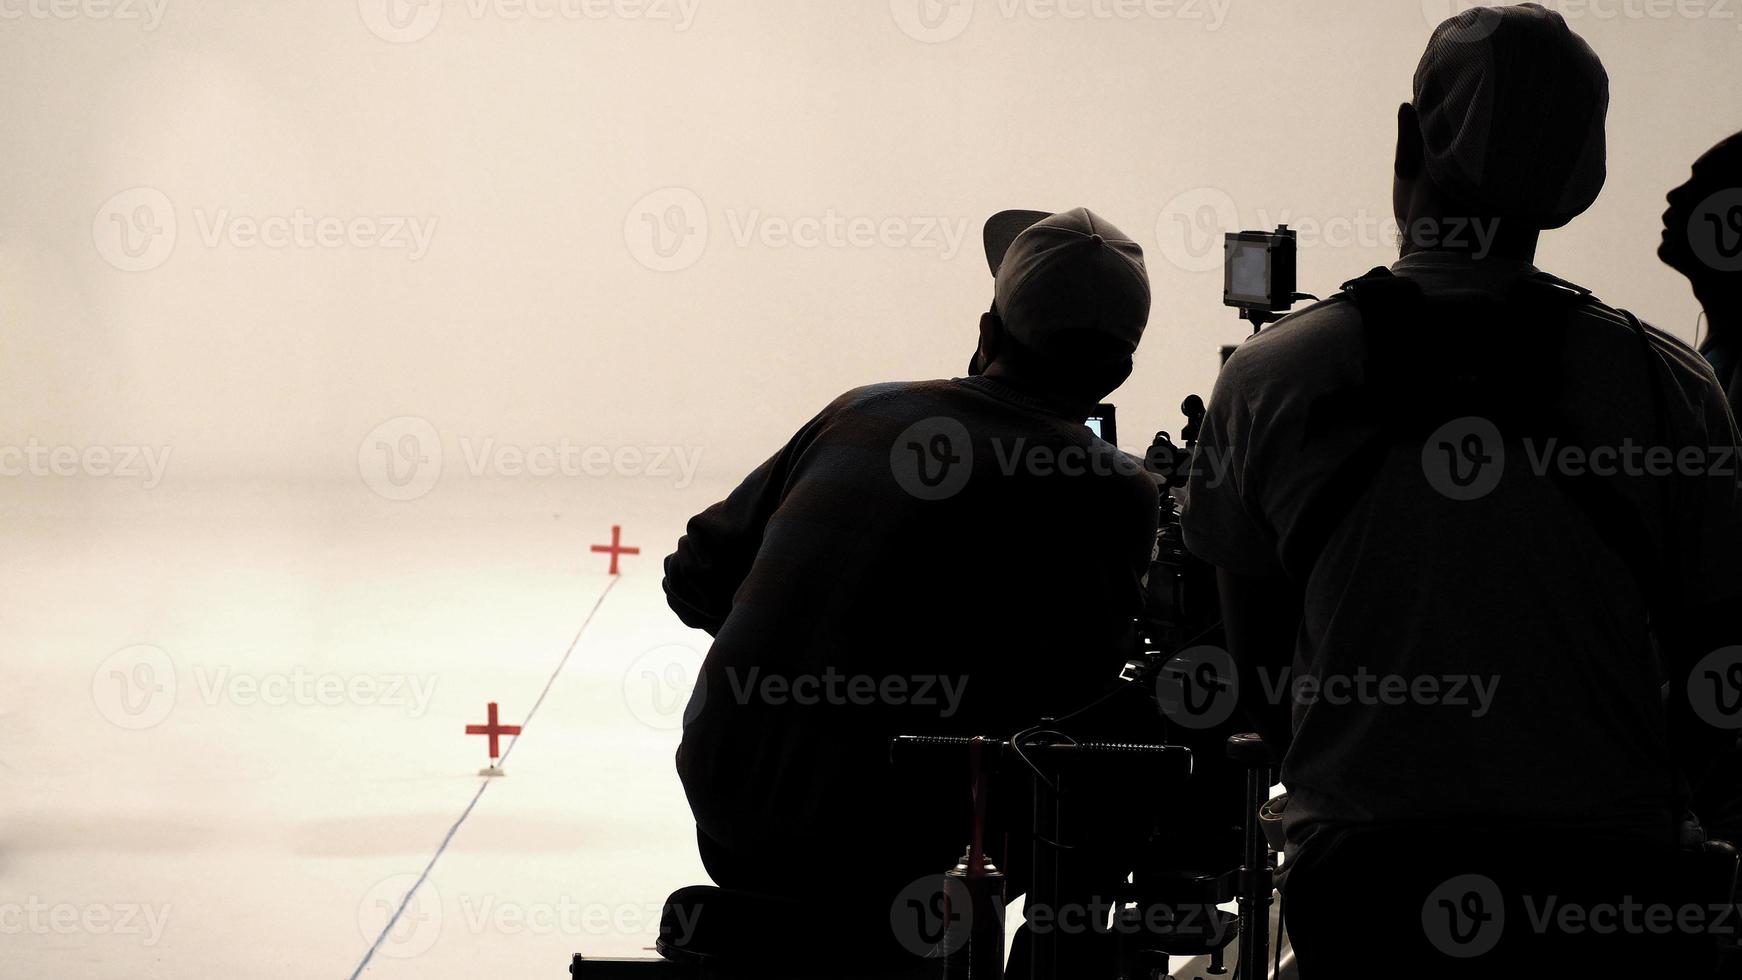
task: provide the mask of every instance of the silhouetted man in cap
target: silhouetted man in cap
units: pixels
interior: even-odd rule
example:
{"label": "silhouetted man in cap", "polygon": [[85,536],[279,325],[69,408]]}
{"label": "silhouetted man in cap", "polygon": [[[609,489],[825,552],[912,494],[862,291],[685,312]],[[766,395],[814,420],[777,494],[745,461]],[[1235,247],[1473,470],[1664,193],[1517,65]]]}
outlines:
{"label": "silhouetted man in cap", "polygon": [[[697,821],[703,861],[718,884],[814,902],[847,903],[887,935],[892,903],[907,886],[952,867],[970,836],[967,769],[906,773],[890,766],[890,740],[900,734],[1012,735],[1042,718],[1078,708],[1111,687],[1130,653],[1157,516],[1157,488],[1140,467],[1083,425],[1094,406],[1127,377],[1149,314],[1149,288],[1140,248],[1104,218],[1081,210],[995,222],[988,239],[997,263],[995,307],[982,318],[969,378],[856,388],[834,400],[725,500],[695,517],[666,565],[666,595],[680,619],[715,636],[685,720],[677,766]],[[851,883],[816,896],[814,876],[793,867],[820,868]]]}

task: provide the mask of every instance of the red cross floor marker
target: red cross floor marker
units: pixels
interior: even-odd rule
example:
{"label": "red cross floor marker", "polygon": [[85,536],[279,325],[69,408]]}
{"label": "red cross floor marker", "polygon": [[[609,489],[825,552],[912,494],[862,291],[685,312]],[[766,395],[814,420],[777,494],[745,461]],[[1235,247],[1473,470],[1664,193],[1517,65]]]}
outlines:
{"label": "red cross floor marker", "polygon": [[480,775],[504,775],[497,762],[502,757],[499,748],[499,737],[503,735],[520,735],[523,726],[513,725],[500,725],[498,718],[498,703],[490,702],[487,709],[488,724],[480,725],[467,725],[465,731],[467,735],[488,735],[488,746],[492,766],[480,771]]}
{"label": "red cross floor marker", "polygon": [[620,544],[621,527],[613,524],[612,531],[612,541],[610,545],[593,545],[590,550],[594,553],[609,553],[611,557],[609,569],[609,574],[614,576],[619,574],[619,556],[624,554],[637,555],[641,552],[638,547],[627,547]]}

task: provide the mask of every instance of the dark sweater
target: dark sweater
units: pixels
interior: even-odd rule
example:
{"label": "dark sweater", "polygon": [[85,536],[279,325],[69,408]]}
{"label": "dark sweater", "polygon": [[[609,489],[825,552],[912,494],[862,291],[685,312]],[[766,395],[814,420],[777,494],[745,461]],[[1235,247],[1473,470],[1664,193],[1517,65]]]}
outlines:
{"label": "dark sweater", "polygon": [[840,396],[725,500],[695,517],[665,565],[667,600],[685,623],[716,635],[686,717],[677,767],[704,838],[746,867],[770,867],[807,849],[853,851],[856,863],[897,884],[946,869],[966,842],[967,775],[897,772],[889,763],[888,741],[897,734],[1011,735],[1045,715],[1064,714],[1108,689],[1129,653],[1155,528],[1158,490],[1130,459],[1043,403],[986,378],[875,385]]}

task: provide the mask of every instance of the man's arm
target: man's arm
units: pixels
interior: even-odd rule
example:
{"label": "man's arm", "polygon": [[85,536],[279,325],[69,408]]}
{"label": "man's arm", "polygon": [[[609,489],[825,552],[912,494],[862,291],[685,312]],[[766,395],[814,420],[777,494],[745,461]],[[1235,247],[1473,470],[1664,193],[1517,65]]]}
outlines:
{"label": "man's arm", "polygon": [[733,597],[750,571],[768,521],[778,504],[783,480],[776,478],[781,456],[776,456],[754,471],[726,498],[691,519],[674,552],[665,559],[663,587],[671,608],[686,625],[717,635],[731,609]]}
{"label": "man's arm", "polygon": [[[1727,701],[1737,693],[1729,668],[1737,659],[1722,652],[1742,646],[1742,544],[1742,492],[1735,466],[1720,466],[1692,481],[1694,506],[1700,517],[1691,548],[1689,582],[1675,622],[1657,624],[1657,634],[1668,682],[1669,734],[1677,762],[1694,789],[1696,810],[1734,808],[1742,799],[1742,787],[1733,785],[1738,734],[1715,702]],[[1714,377],[1698,391],[1704,408],[1704,428],[1713,456],[1742,459],[1742,439],[1725,398]],[[1701,813],[1703,819],[1717,814]]]}
{"label": "man's arm", "polygon": [[1290,690],[1288,680],[1302,613],[1302,599],[1293,582],[1281,576],[1253,576],[1218,568],[1217,579],[1229,652],[1236,665],[1242,707],[1272,752],[1272,758],[1279,760],[1285,755],[1292,739],[1291,696],[1272,702],[1266,694],[1273,689],[1285,694]]}
{"label": "man's arm", "polygon": [[1268,699],[1270,689],[1290,690],[1275,683],[1291,665],[1301,617],[1301,599],[1294,584],[1284,576],[1278,559],[1276,535],[1263,515],[1263,505],[1251,492],[1249,476],[1258,469],[1254,444],[1257,431],[1245,400],[1241,354],[1237,351],[1219,378],[1205,417],[1188,487],[1183,520],[1187,547],[1201,559],[1215,566],[1228,650],[1236,665],[1241,707],[1279,760],[1291,741],[1291,698]]}
{"label": "man's arm", "polygon": [[747,577],[758,554],[767,525],[784,498],[799,461],[837,407],[853,395],[851,391],[804,425],[783,449],[757,468],[725,499],[692,518],[674,553],[665,558],[663,586],[670,606],[686,625],[716,635],[731,611],[734,596]]}

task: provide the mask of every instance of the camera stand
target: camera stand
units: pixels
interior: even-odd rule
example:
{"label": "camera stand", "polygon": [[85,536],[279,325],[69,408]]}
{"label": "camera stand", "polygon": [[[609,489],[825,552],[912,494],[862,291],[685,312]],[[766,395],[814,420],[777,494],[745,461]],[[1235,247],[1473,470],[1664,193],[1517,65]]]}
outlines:
{"label": "camera stand", "polygon": [[[1067,780],[1088,776],[1096,769],[1115,770],[1124,778],[1158,779],[1183,778],[1191,773],[1192,753],[1180,745],[1056,741],[1057,736],[1038,736],[1014,742],[953,737],[905,736],[897,738],[891,747],[894,760],[919,756],[931,762],[939,756],[961,755],[977,744],[1002,759],[1021,762],[1030,770],[1033,806],[1032,876],[1028,892],[1029,918],[1036,918],[1037,909],[1051,919],[1060,902],[1060,836],[1068,829],[1067,808],[1061,794]],[[1031,980],[1055,980],[1060,976],[1057,929],[1035,930],[1031,930]]]}

